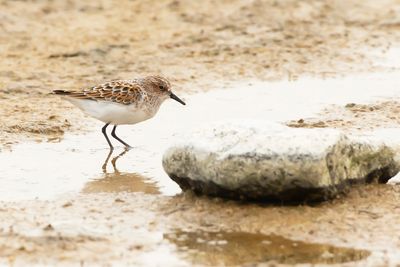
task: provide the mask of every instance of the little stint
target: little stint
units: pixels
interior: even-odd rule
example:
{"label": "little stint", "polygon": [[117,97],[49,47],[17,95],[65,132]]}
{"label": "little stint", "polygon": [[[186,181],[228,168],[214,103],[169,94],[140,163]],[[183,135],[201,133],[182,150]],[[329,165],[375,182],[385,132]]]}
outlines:
{"label": "little stint", "polygon": [[102,128],[102,132],[112,150],[113,146],[107,135],[106,129],[110,124],[114,126],[110,135],[120,142],[127,148],[131,148],[128,144],[118,137],[115,132],[118,125],[131,124],[135,124],[154,117],[162,103],[167,99],[171,98],[184,105],[186,104],[171,91],[171,84],[166,78],[159,76],[147,76],[147,77],[130,80],[114,80],[85,89],[76,91],[54,90],[52,94],[60,95],[82,110],[86,114],[105,123]]}

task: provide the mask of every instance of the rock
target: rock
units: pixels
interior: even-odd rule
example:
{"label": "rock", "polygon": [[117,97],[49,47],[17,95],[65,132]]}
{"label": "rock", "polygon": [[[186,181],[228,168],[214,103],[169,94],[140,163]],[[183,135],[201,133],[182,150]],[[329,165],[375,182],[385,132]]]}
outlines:
{"label": "rock", "polygon": [[189,133],[178,143],[169,148],[163,156],[163,166],[168,175],[184,190],[192,190],[197,193],[236,199],[300,201],[306,200],[317,201],[331,198],[342,192],[355,182],[369,182],[373,180],[385,182],[399,171],[398,165],[394,161],[394,152],[388,147],[384,145],[366,141],[359,142],[349,138],[337,130],[316,128],[312,129],[291,128],[278,124],[259,121],[251,122],[235,122],[215,124]]}
{"label": "rock", "polygon": [[[372,131],[368,133],[364,133],[363,136],[356,137],[359,140],[366,141],[379,144],[383,144],[391,148],[395,153],[394,160],[397,165],[400,166],[400,128],[383,128],[381,129],[377,129]],[[400,172],[388,180],[387,184],[400,185]]]}

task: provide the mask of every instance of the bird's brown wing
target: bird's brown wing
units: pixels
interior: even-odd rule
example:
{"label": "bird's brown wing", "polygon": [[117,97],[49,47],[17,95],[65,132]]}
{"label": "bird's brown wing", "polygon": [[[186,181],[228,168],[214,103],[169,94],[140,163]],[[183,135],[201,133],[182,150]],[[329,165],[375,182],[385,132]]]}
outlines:
{"label": "bird's brown wing", "polygon": [[118,103],[127,105],[131,104],[136,103],[143,97],[143,90],[141,86],[133,81],[116,80],[112,81],[79,91],[54,91],[54,93],[64,95],[78,99],[85,99],[98,101],[99,100],[110,101]]}

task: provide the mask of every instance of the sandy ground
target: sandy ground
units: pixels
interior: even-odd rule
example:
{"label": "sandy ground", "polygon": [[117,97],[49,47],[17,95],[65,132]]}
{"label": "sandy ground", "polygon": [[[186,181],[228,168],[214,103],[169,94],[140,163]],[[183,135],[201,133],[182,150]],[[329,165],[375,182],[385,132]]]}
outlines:
{"label": "sandy ground", "polygon": [[[184,95],[229,86],[231,82],[247,80],[294,80],[307,76],[322,78],[364,73],[397,71],[397,67],[376,64],[389,48],[398,45],[400,40],[400,1],[393,0],[375,1],[271,1],[154,1],[103,1],[90,3],[72,1],[0,1],[0,148],[27,141],[57,140],[66,132],[84,132],[91,128],[92,121],[88,120],[74,107],[48,94],[52,89],[71,89],[84,87],[104,80],[133,77],[156,73],[161,73],[171,78],[178,92]],[[177,229],[192,231],[232,231],[281,235],[289,238],[378,251],[384,255],[359,262],[360,266],[371,265],[380,266],[400,264],[396,251],[400,249],[400,216],[399,187],[372,185],[358,188],[345,197],[315,206],[306,205],[287,207],[238,203],[195,197],[190,194],[184,194],[173,197],[145,194],[113,193],[98,193],[64,196],[52,201],[34,201],[0,202],[0,257],[3,264],[53,264],[57,262],[65,264],[156,264],[163,247],[168,246],[159,235]],[[399,118],[400,105],[394,101],[367,105],[351,103],[345,106],[333,106],[323,110],[318,118],[295,118],[287,123],[294,127],[334,127],[348,131],[397,126]],[[241,258],[220,254],[221,263],[209,259],[202,263],[231,265]],[[142,255],[150,255],[151,261]]]}
{"label": "sandy ground", "polygon": [[0,1],[0,50],[2,61],[0,65],[1,144],[10,144],[27,137],[31,139],[44,139],[49,136],[56,137],[64,132],[84,128],[79,111],[64,102],[47,95],[53,89],[73,89],[92,85],[104,80],[142,76],[147,74],[162,73],[174,81],[177,91],[187,93],[203,91],[234,81],[257,78],[262,80],[281,79],[294,79],[306,75],[321,77],[333,77],[358,72],[367,72],[394,69],[375,65],[373,60],[399,40],[398,1],[346,1],[251,1],[203,1],[196,3],[185,1],[103,1],[99,3],[36,1]]}
{"label": "sandy ground", "polygon": [[[384,266],[399,263],[399,255],[396,254],[400,245],[399,233],[400,207],[400,188],[374,185],[354,189],[348,196],[314,206],[307,205],[293,206],[261,205],[211,199],[185,194],[174,197],[167,197],[144,194],[83,194],[72,197],[62,197],[55,201],[23,201],[16,203],[0,203],[1,227],[0,243],[2,263],[29,264],[42,263],[53,264],[57,262],[64,264],[139,264],[166,266],[175,266],[159,250],[163,247],[168,247],[160,233],[173,233],[177,230],[190,232],[209,231],[213,232],[228,231],[271,235],[279,235],[296,240],[333,244],[344,247],[356,247],[362,249],[381,251],[387,257],[379,257],[360,262],[357,266]],[[251,253],[251,247],[235,246],[239,247],[216,257],[212,252],[202,261],[192,260],[199,264],[210,263],[214,265],[218,263],[230,266],[241,262],[241,256]],[[140,254],[151,254],[153,258],[149,260]],[[354,266],[358,263],[351,263],[347,266]],[[193,243],[194,248],[199,248]]]}
{"label": "sandy ground", "polygon": [[372,104],[363,104],[349,103],[343,106],[334,105],[321,111],[318,117],[314,118],[300,118],[300,119],[287,122],[287,125],[291,127],[314,128],[337,128],[349,133],[354,132],[359,132],[383,128],[397,127],[400,123],[400,103],[395,101],[383,101]]}

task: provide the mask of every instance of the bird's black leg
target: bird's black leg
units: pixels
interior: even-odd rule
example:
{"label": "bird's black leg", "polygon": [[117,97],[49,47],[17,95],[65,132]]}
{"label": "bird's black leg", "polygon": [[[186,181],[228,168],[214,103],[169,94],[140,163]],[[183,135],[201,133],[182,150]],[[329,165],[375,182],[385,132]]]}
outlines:
{"label": "bird's black leg", "polygon": [[115,131],[117,126],[115,124],[112,130],[111,134],[113,137],[124,145],[125,145],[126,148],[129,149],[131,148],[131,146],[122,140],[116,135]]}
{"label": "bird's black leg", "polygon": [[109,124],[110,123],[106,123],[102,128],[102,132],[106,139],[109,145],[111,150],[113,150],[113,148],[112,144],[109,139],[106,132],[106,129]]}

